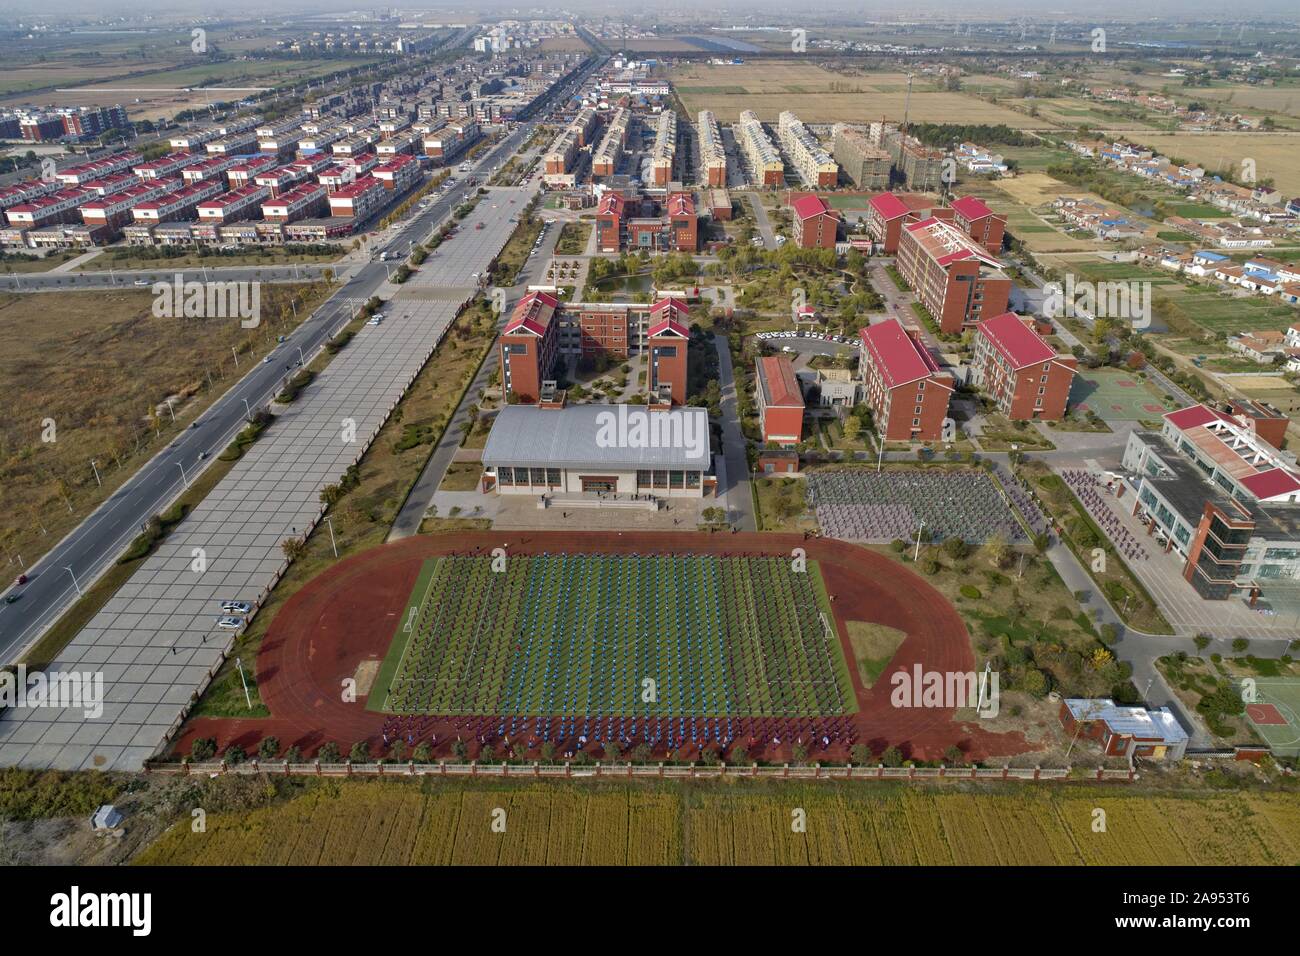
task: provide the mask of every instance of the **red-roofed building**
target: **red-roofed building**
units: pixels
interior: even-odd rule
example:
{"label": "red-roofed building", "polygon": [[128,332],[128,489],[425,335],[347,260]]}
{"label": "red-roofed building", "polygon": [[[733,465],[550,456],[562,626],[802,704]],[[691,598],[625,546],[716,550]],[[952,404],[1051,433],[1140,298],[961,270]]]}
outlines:
{"label": "red-roofed building", "polygon": [[994,213],[983,200],[973,196],[959,197],[951,203],[951,208],[954,212],[952,223],[985,248],[990,254],[997,255],[1001,251],[1007,216]]}
{"label": "red-roofed building", "polygon": [[953,214],[950,209],[934,208],[934,200],[922,194],[885,192],[872,197],[868,201],[868,212],[865,223],[865,229],[880,253],[891,255],[897,251],[903,225],[933,216],[937,218],[950,218]]}
{"label": "red-roofed building", "polygon": [[406,191],[419,181],[421,175],[419,162],[412,156],[403,154],[394,157],[389,161],[376,166],[371,171],[371,175],[382,183],[385,189],[399,194]]}
{"label": "red-roofed building", "polygon": [[802,248],[834,248],[839,224],[839,216],[825,201],[818,196],[811,194],[802,196],[795,200],[792,206],[793,216],[793,235],[795,243]]}
{"label": "red-roofed building", "polygon": [[71,223],[80,221],[79,205],[90,197],[82,190],[74,187],[33,198],[25,202],[9,207],[5,214],[10,226],[21,229],[29,229],[62,223]]}
{"label": "red-roofed building", "polygon": [[616,192],[607,192],[602,198],[596,213],[597,244],[600,251],[613,253],[625,248],[630,250],[695,252],[698,247],[698,220],[694,198],[689,192],[670,192],[659,207],[647,200],[630,199]]}
{"label": "red-roofed building", "polygon": [[952,375],[942,370],[926,348],[917,332],[905,328],[897,318],[891,318],[860,330],[860,367],[866,403],[871,407],[876,431],[887,441],[935,441],[941,438],[954,386]]}
{"label": "red-roofed building", "polygon": [[896,267],[945,334],[958,334],[966,327],[1007,311],[1012,281],[1001,271],[999,262],[980,245],[948,221],[931,217],[903,228],[897,254]]}
{"label": "red-roofed building", "polygon": [[672,404],[683,404],[686,398],[688,379],[687,363],[689,334],[687,305],[676,297],[659,300],[651,309],[650,324],[647,334],[647,345],[649,353],[647,384],[651,399]]}
{"label": "red-roofed building", "polygon": [[132,172],[142,179],[156,179],[172,177],[185,167],[194,163],[194,158],[190,153],[176,151],[168,154],[156,160],[140,163],[132,167]]}
{"label": "red-roofed building", "polygon": [[286,223],[317,216],[327,206],[327,194],[325,188],[318,183],[304,183],[275,197],[266,199],[261,206],[263,218],[268,221]]}
{"label": "red-roofed building", "polygon": [[197,204],[202,201],[215,197],[223,191],[223,186],[220,180],[213,179],[190,184],[181,184],[152,200],[138,203],[131,209],[133,221],[139,223],[153,224],[185,218],[194,214]]}
{"label": "red-roofed building", "polygon": [[330,215],[335,217],[350,216],[359,222],[363,221],[387,201],[387,191],[376,178],[366,175],[349,184],[335,190],[329,196]]}
{"label": "red-roofed building", "polygon": [[756,399],[764,443],[786,447],[799,444],[802,440],[802,430],[805,402],[790,360],[783,355],[760,357],[757,363]]}
{"label": "red-roofed building", "polygon": [[977,328],[972,365],[972,381],[994,401],[1000,411],[1011,420],[1057,421],[1065,416],[1070,389],[1077,367],[1075,356],[1058,354],[1032,327],[1032,320],[1007,312],[980,322]]}
{"label": "red-roofed building", "polygon": [[260,211],[260,203],[267,198],[268,192],[265,188],[254,185],[248,185],[225,193],[199,203],[196,207],[199,221],[222,225],[250,218],[255,211]]}
{"label": "red-roofed building", "polygon": [[539,399],[542,383],[552,372],[557,354],[559,341],[558,330],[559,324],[555,319],[559,306],[559,298],[543,292],[532,292],[520,299],[499,338],[499,349],[503,395],[508,399],[513,395],[519,402],[534,403]]}

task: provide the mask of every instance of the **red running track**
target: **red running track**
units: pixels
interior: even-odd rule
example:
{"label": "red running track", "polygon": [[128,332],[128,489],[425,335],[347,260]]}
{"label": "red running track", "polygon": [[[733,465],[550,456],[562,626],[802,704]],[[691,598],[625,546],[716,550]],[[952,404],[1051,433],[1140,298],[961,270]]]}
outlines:
{"label": "red running track", "polygon": [[[1033,748],[1020,732],[995,732],[996,719],[958,722],[953,708],[897,708],[890,703],[890,675],[920,663],[926,671],[969,672],[976,668],[968,634],[959,614],[943,596],[919,576],[887,557],[835,539],[753,533],[553,532],[484,532],[411,537],[346,558],[308,583],[280,609],[261,648],[256,669],[259,690],[271,718],[196,718],[185,725],[173,751],[187,755],[195,738],[215,737],[220,752],[234,743],[251,752],[265,736],[276,736],[284,748],[294,744],[308,757],[327,741],[334,741],[345,755],[354,742],[366,740],[375,756],[382,755],[385,715],[365,710],[364,700],[343,702],[342,687],[363,661],[382,661],[424,560],[443,554],[486,553],[503,546],[511,556],[550,553],[660,553],[789,555],[796,546],[818,561],[832,602],[836,629],[847,660],[853,662],[845,621],[870,621],[903,630],[907,635],[890,665],[871,689],[863,687],[856,667],[849,667],[860,711],[851,717],[858,738],[877,754],[894,744],[910,759],[938,760],[955,743],[970,761],[1027,752]],[[742,740],[754,760],[788,760],[790,744]],[[450,725],[432,725],[439,756],[449,755],[456,732]],[[810,759],[848,760],[843,744],[825,748],[808,746]],[[478,741],[468,740],[471,757],[477,752]]]}

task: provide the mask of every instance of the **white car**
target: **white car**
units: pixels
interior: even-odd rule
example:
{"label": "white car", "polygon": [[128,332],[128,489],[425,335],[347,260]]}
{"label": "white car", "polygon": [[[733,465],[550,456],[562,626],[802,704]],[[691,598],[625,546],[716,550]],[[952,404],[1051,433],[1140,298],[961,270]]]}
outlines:
{"label": "white car", "polygon": [[381,316],[373,316],[367,323],[368,326],[378,326],[382,323],[383,317]]}
{"label": "white car", "polygon": [[221,610],[228,615],[245,615],[251,612],[252,606],[246,602],[234,601],[224,601],[221,605]]}
{"label": "white car", "polygon": [[150,281],[146,279],[137,279],[133,284],[138,287],[146,287],[151,285]]}
{"label": "white car", "polygon": [[242,622],[240,618],[231,616],[224,616],[217,619],[216,623],[217,627],[225,629],[237,629],[242,626]]}

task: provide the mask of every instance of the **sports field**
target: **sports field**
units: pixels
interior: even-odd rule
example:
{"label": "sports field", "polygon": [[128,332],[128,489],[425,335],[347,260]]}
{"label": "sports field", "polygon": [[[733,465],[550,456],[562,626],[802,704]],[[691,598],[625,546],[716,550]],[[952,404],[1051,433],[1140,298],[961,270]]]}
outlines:
{"label": "sports field", "polygon": [[1300,679],[1283,677],[1265,678],[1252,678],[1255,686],[1255,702],[1247,704],[1246,713],[1255,731],[1267,742],[1274,753],[1283,756],[1300,756]]}
{"label": "sports field", "polygon": [[573,554],[523,557],[443,556],[425,561],[369,698],[372,706],[389,713],[416,714],[548,716],[833,716],[856,711],[852,688],[816,561],[797,572],[788,558],[697,555],[623,555]]}
{"label": "sports field", "polygon": [[1081,369],[1076,376],[1071,389],[1070,404],[1084,411],[1092,411],[1105,421],[1139,421],[1157,419],[1174,407],[1163,402],[1163,397],[1135,373],[1124,370],[1101,367],[1096,369]]}

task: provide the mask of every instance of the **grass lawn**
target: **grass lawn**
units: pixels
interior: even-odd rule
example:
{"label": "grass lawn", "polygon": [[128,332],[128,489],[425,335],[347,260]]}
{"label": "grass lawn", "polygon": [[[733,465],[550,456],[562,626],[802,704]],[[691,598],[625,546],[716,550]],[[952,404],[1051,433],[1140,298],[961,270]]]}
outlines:
{"label": "grass lawn", "polygon": [[815,520],[807,513],[806,494],[806,483],[801,479],[789,477],[755,477],[752,482],[756,500],[761,530],[777,532],[798,532],[816,529]]}
{"label": "grass lawn", "polygon": [[845,622],[856,666],[864,687],[871,688],[883,672],[906,637],[906,632],[877,623],[852,620]]}
{"label": "grass lawn", "polygon": [[451,463],[439,487],[443,491],[472,491],[478,488],[483,469],[481,465],[474,463]]}
{"label": "grass lawn", "polygon": [[563,223],[555,248],[555,255],[579,255],[585,252],[593,227],[593,223],[576,221]]}

